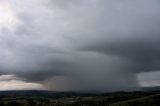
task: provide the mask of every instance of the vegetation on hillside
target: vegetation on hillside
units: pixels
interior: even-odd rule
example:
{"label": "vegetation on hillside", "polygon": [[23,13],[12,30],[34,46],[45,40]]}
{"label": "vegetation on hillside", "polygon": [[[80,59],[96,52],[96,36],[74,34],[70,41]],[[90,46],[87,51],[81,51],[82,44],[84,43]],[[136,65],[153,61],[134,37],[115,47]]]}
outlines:
{"label": "vegetation on hillside", "polygon": [[122,92],[112,93],[100,94],[96,94],[70,93],[63,93],[39,91],[20,91],[22,92],[17,91],[15,92],[0,92],[0,106],[160,106],[160,97],[159,92]]}

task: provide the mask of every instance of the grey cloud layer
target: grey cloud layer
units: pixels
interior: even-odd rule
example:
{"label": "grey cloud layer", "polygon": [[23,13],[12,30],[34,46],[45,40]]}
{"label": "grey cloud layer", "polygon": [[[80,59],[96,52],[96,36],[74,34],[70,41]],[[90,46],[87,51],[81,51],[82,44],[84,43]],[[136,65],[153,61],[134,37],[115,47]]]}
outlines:
{"label": "grey cloud layer", "polygon": [[[24,77],[31,81],[38,81],[52,88],[48,84],[52,85],[52,77],[59,76],[66,76],[69,80],[68,85],[74,90],[92,90],[103,91],[110,90],[133,89],[139,85],[136,78],[136,74],[140,72],[147,71],[159,70],[160,50],[159,44],[160,31],[159,33],[160,21],[160,2],[157,0],[133,0],[135,1],[127,0],[86,0],[50,0],[42,1],[35,0],[32,4],[32,1],[22,0],[16,3],[23,4],[23,7],[20,11],[20,4],[16,9],[18,17],[21,19],[21,24],[14,33],[6,30],[0,32],[0,38],[1,42],[0,51],[1,60],[0,65],[1,74],[16,74]],[[25,5],[21,2],[27,3]],[[51,81],[46,83],[47,81]]]}

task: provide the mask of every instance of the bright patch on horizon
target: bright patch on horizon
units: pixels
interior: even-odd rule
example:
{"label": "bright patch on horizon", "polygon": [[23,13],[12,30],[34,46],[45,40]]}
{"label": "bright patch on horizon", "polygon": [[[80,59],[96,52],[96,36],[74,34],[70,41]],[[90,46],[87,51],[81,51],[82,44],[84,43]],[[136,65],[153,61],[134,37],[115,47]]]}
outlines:
{"label": "bright patch on horizon", "polygon": [[145,87],[158,86],[160,86],[160,81],[159,77],[160,73],[159,71],[155,71],[153,72],[144,72],[139,74],[138,77],[139,82],[140,86]]}
{"label": "bright patch on horizon", "polygon": [[16,76],[14,75],[0,75],[0,91],[9,90],[46,90],[46,88],[42,85],[38,83],[31,82],[27,82],[23,80],[25,79]]}

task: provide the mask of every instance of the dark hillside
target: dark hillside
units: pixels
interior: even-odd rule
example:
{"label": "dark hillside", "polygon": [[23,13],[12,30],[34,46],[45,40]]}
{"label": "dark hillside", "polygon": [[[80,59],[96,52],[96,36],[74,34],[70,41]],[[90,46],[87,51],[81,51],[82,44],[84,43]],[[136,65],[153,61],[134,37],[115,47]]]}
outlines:
{"label": "dark hillside", "polygon": [[6,91],[0,92],[0,106],[160,106],[160,92],[158,91],[154,91],[136,92],[118,92],[110,93],[96,94],[92,94],[71,92],[63,92],[43,91],[37,91],[31,90],[29,91]]}

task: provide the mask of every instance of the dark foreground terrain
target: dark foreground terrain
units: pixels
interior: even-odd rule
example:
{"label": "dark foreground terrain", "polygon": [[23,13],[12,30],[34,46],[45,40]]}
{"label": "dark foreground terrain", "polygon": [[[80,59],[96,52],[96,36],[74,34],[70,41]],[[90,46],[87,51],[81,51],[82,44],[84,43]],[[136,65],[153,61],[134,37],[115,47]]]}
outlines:
{"label": "dark foreground terrain", "polygon": [[41,91],[2,91],[4,92],[0,92],[0,106],[160,106],[160,91],[155,91],[137,92],[118,92],[114,93],[94,94],[79,93],[69,92],[59,92]]}

